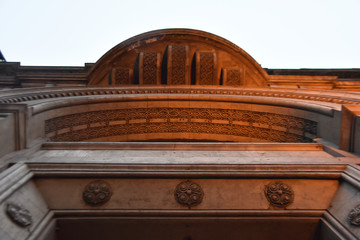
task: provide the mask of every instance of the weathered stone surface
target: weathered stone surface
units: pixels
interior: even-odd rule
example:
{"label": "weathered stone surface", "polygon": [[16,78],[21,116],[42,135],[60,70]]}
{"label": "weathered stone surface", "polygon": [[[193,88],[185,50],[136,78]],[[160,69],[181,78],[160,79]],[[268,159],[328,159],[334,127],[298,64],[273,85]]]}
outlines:
{"label": "weathered stone surface", "polygon": [[112,193],[111,188],[109,184],[101,180],[97,180],[97,181],[90,182],[90,183],[86,185],[84,190],[83,193],[83,200],[88,204],[92,206],[98,206],[103,204],[110,200]]}
{"label": "weathered stone surface", "polygon": [[6,212],[9,218],[15,223],[22,227],[26,227],[32,224],[32,216],[30,211],[22,206],[18,204],[12,202],[8,202],[6,205]]}
{"label": "weathered stone surface", "polygon": [[[19,87],[0,91],[0,210],[0,239],[188,239],[359,239],[360,234],[357,222],[360,184],[359,157],[350,152],[360,152],[358,106],[360,102],[360,94],[336,90],[360,91],[359,70],[265,70],[245,51],[228,41],[209,33],[186,29],[165,29],[136,36],[116,46],[94,64],[88,64],[83,67],[26,67],[16,63],[0,63],[0,87]],[[15,216],[31,212],[32,224],[22,227],[16,224],[7,216],[6,207],[11,202],[24,206]]]}
{"label": "weathered stone surface", "polygon": [[38,190],[32,181],[29,181],[32,175],[26,167],[25,165],[18,164],[0,174],[0,239],[27,239],[31,234],[36,238],[37,234],[34,233],[39,230],[39,227],[42,223],[47,224],[46,216],[49,211],[46,204]]}
{"label": "weathered stone surface", "polygon": [[[197,179],[196,182],[202,189],[204,193],[204,198],[201,204],[195,206],[191,206],[192,209],[207,209],[220,210],[231,209],[238,210],[245,209],[252,210],[256,209],[264,211],[269,208],[269,204],[264,194],[264,186],[271,182],[271,180],[265,179],[201,179]],[[180,181],[176,179],[141,179],[131,178],[129,179],[110,179],[106,181],[112,186],[113,194],[110,201],[105,205],[98,207],[102,209],[161,209],[166,210],[175,209],[179,209],[179,204],[174,199],[174,188]],[[82,195],[83,189],[89,180],[85,179],[37,179],[36,184],[51,209],[89,209],[88,205],[82,201]],[[286,209],[299,210],[323,210],[327,209],[333,196],[336,192],[338,183],[334,180],[291,180],[285,181],[291,185],[296,193],[296,200]],[[65,202],[61,196],[67,196]],[[181,208],[187,208],[186,205]]]}

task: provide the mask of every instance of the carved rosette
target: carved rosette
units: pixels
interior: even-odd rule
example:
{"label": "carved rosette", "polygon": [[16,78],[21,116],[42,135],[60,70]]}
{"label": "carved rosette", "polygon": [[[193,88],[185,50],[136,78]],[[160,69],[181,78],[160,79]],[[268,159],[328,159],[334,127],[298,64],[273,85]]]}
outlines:
{"label": "carved rosette", "polygon": [[360,204],[358,205],[351,210],[348,216],[348,219],[349,223],[356,226],[360,226]]}
{"label": "carved rosette", "polygon": [[284,183],[280,182],[273,182],[265,186],[265,195],[270,203],[274,206],[279,207],[285,207],[289,205],[293,202],[294,198],[294,193],[290,186]]}
{"label": "carved rosette", "polygon": [[189,207],[197,205],[201,203],[204,195],[202,188],[197,184],[188,180],[184,181],[177,185],[174,194],[176,200],[179,204],[186,205]]}
{"label": "carved rosette", "polygon": [[88,204],[93,206],[97,206],[101,205],[105,203],[111,198],[112,192],[109,184],[103,181],[99,180],[98,181],[94,181],[88,184],[85,188],[83,194],[83,200]]}
{"label": "carved rosette", "polygon": [[22,227],[26,227],[32,224],[32,216],[29,210],[28,210],[22,206],[14,203],[7,203],[6,206],[6,212],[8,216],[13,222]]}

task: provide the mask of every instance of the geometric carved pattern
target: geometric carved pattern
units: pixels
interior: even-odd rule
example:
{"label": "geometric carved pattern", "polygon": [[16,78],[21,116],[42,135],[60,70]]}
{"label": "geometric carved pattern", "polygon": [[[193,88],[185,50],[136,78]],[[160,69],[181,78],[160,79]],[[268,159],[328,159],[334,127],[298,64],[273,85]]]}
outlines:
{"label": "geometric carved pattern", "polygon": [[28,210],[21,206],[17,204],[13,203],[7,203],[6,206],[6,212],[9,218],[15,223],[22,227],[24,227],[28,226],[32,224],[32,218],[31,214]]}
{"label": "geometric carved pattern", "polygon": [[351,224],[356,226],[360,226],[360,205],[357,205],[357,206],[353,208],[350,212],[348,216],[348,220],[350,223]]}
{"label": "geometric carved pattern", "polygon": [[223,80],[224,84],[222,85],[231,86],[239,86],[243,85],[241,74],[241,69],[223,69]]}
{"label": "geometric carved pattern", "polygon": [[160,83],[160,55],[159,53],[147,52],[143,52],[145,53],[140,53],[140,64],[140,70],[142,73],[142,75],[140,75],[140,83],[145,84],[155,84]]}
{"label": "geometric carved pattern", "polygon": [[196,84],[203,85],[211,85],[215,84],[215,71],[216,63],[215,65],[216,57],[216,53],[210,52],[197,52],[196,55]]}
{"label": "geometric carved pattern", "polygon": [[113,84],[118,85],[120,85],[133,84],[132,79],[132,69],[124,68],[114,68],[113,71]]}
{"label": "geometric carved pattern", "polygon": [[201,203],[204,195],[202,188],[197,184],[188,180],[183,182],[182,182],[176,186],[174,193],[175,198],[179,204],[186,205],[189,207],[197,205]]}
{"label": "geometric carved pattern", "polygon": [[285,207],[293,202],[294,198],[294,193],[290,186],[284,183],[278,182],[273,182],[265,186],[265,194],[267,198],[270,203],[271,204],[278,207]]}
{"label": "geometric carved pattern", "polygon": [[229,109],[183,108],[133,108],[129,109],[104,110],[73,114],[58,117],[51,119],[45,121],[45,134],[53,141],[80,141],[103,137],[148,133],[200,133],[240,136],[262,139],[272,142],[312,142],[312,138],[315,138],[317,133],[317,123],[310,120],[292,116],[271,113],[242,110]]}
{"label": "geometric carved pattern", "polygon": [[110,185],[103,181],[99,180],[100,181],[94,181],[88,184],[85,188],[83,194],[83,199],[87,204],[95,206],[98,206],[103,204],[109,200],[112,194],[111,190]]}
{"label": "geometric carved pattern", "polygon": [[188,84],[188,53],[189,49],[188,46],[182,45],[169,45],[168,48],[168,78],[167,80],[168,84],[175,85],[184,84]]}

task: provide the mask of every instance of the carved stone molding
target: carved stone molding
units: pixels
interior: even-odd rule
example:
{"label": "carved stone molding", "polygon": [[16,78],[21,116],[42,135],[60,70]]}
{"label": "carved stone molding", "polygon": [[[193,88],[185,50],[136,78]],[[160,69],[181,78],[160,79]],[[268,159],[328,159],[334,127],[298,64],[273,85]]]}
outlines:
{"label": "carved stone molding", "polygon": [[135,134],[158,133],[195,133],[218,134],[249,137],[259,139],[263,139],[273,142],[312,142],[312,138],[316,137],[317,131],[317,122],[297,117],[284,115],[280,114],[231,109],[177,108],[135,108],[131,109],[125,109],[94,111],[84,113],[72,114],[46,120],[45,125],[45,134],[53,141],[80,141],[102,137],[118,136]]}
{"label": "carved stone molding", "polygon": [[188,181],[184,181],[177,185],[174,194],[176,200],[179,204],[186,205],[189,207],[197,205],[201,203],[204,195],[204,193],[201,187],[197,184],[191,181],[187,180]]}
{"label": "carved stone molding", "polygon": [[8,216],[13,222],[22,227],[26,227],[32,224],[32,216],[29,210],[18,204],[14,203],[7,203],[6,206],[6,212]]}
{"label": "carved stone molding", "polygon": [[105,203],[111,198],[112,192],[109,184],[103,181],[99,180],[98,181],[94,181],[88,184],[85,188],[83,194],[83,200],[88,204],[93,206],[97,206],[101,205]]}
{"label": "carved stone molding", "polygon": [[358,205],[351,210],[348,216],[348,220],[350,224],[356,226],[360,226],[360,204]]}
{"label": "carved stone molding", "polygon": [[280,182],[271,182],[270,184],[266,185],[265,190],[265,195],[271,205],[278,207],[285,207],[289,205],[293,202],[294,198],[294,193],[291,187],[288,185],[284,183]]}
{"label": "carved stone molding", "polygon": [[217,88],[219,89],[205,88],[174,88],[170,87],[166,88],[148,88],[144,87],[140,88],[101,88],[99,87],[95,88],[85,87],[80,89],[72,88],[64,88],[61,90],[54,89],[53,91],[46,89],[36,92],[28,92],[10,95],[8,96],[0,97],[0,104],[17,103],[45,99],[49,99],[82,96],[107,95],[146,94],[183,94],[226,95],[249,96],[268,98],[295,99],[319,102],[326,102],[340,104],[360,104],[360,98],[354,94],[346,96],[337,95],[329,91],[329,92],[322,91],[322,95],[310,92],[298,92],[292,91],[290,94],[283,91],[279,91],[259,89],[260,90],[252,89],[225,89]]}

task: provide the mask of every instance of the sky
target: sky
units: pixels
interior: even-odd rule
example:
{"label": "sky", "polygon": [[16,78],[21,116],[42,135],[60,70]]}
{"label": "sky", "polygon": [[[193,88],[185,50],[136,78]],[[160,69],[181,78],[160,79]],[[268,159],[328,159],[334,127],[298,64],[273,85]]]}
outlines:
{"label": "sky", "polygon": [[25,66],[82,66],[86,63],[93,63],[113,47],[131,37],[149,31],[166,28],[188,28],[206,31],[222,37],[236,44],[248,53],[264,68],[360,68],[360,0],[205,0],[95,0],[0,0],[0,50],[8,62],[19,62]]}

